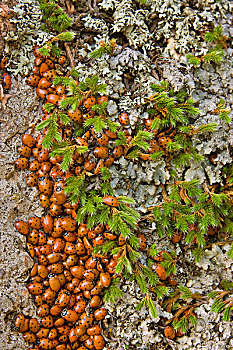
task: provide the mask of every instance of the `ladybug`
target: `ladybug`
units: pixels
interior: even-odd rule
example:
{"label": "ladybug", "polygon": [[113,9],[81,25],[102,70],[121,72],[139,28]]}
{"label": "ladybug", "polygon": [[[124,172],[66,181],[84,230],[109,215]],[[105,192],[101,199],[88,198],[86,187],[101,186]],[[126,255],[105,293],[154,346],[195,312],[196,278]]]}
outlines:
{"label": "ladybug", "polygon": [[107,129],[106,131],[105,129],[105,134],[110,138],[114,139],[117,138],[117,134],[116,133],[112,131]]}
{"label": "ladybug", "polygon": [[38,183],[38,187],[41,193],[48,195],[48,196],[52,195],[53,189],[53,182],[46,177],[43,177],[39,179]]}
{"label": "ladybug", "polygon": [[5,69],[8,62],[8,58],[7,57],[3,57],[1,60],[0,65],[0,69]]}
{"label": "ladybug", "polygon": [[25,320],[21,328],[20,327],[20,332],[23,332],[21,333],[28,331],[29,327],[29,319],[27,318],[25,318]]}
{"label": "ladybug", "polygon": [[88,141],[90,138],[91,134],[89,130],[84,134],[83,134],[82,138],[86,141]]}
{"label": "ladybug", "polygon": [[39,56],[35,58],[34,63],[35,66],[40,66],[43,62],[43,57],[39,57]]}
{"label": "ladybug", "polygon": [[28,168],[29,162],[28,164],[28,159],[24,157],[20,157],[22,158],[18,158],[15,162],[15,166],[18,170],[19,169],[23,170]]}
{"label": "ladybug", "polygon": [[18,154],[19,152],[20,156],[28,158],[31,156],[31,148],[28,148],[30,147],[23,145],[25,146],[20,146],[18,149]]}
{"label": "ladybug", "polygon": [[61,308],[60,306],[56,304],[54,305],[50,308],[50,313],[52,316],[56,316],[60,315],[60,314],[62,310],[62,306]]}
{"label": "ladybug", "polygon": [[103,203],[107,205],[115,207],[119,206],[119,203],[116,197],[110,196],[106,196],[104,197],[103,198]]}
{"label": "ladybug", "polygon": [[32,70],[33,75],[39,76],[39,67],[38,66],[34,66]]}
{"label": "ladybug", "polygon": [[37,148],[33,148],[32,151],[32,155],[36,160],[37,158],[39,153],[39,149]]}
{"label": "ladybug", "polygon": [[38,88],[43,89],[47,89],[51,86],[51,82],[44,77],[43,77],[39,80],[38,87]]}
{"label": "ladybug", "polygon": [[168,137],[162,137],[158,139],[158,143],[161,148],[166,149],[167,147],[167,143],[173,141]]}
{"label": "ladybug", "polygon": [[104,348],[105,346],[105,341],[102,335],[94,335],[94,338],[93,343],[96,350],[100,350]]}
{"label": "ladybug", "polygon": [[61,99],[61,97],[55,94],[51,94],[47,95],[47,98],[48,102],[49,102],[55,105],[58,105]]}
{"label": "ladybug", "polygon": [[61,316],[67,321],[73,323],[74,323],[78,320],[79,316],[74,310],[66,309],[61,312]]}
{"label": "ladybug", "polygon": [[180,242],[182,238],[182,236],[183,236],[181,231],[177,231],[175,232],[174,232],[171,238],[173,243],[175,244],[176,243]]}
{"label": "ladybug", "polygon": [[100,137],[97,137],[97,141],[101,146],[105,146],[108,145],[109,141],[109,139],[107,135],[103,133]]}
{"label": "ladybug", "polygon": [[44,56],[43,56],[41,52],[40,54],[39,48],[40,50],[40,45],[39,47],[36,43],[33,47],[33,52],[34,56],[44,58]]}
{"label": "ladybug", "polygon": [[51,328],[53,329],[50,329],[48,337],[48,339],[53,340],[56,338],[58,333],[57,332],[56,328]]}
{"label": "ladybug", "polygon": [[4,89],[10,89],[11,85],[12,84],[10,75],[8,73],[4,73],[3,76],[2,84]]}
{"label": "ladybug", "polygon": [[64,64],[66,61],[66,57],[64,56],[59,56],[58,61],[58,62],[60,65],[64,65]]}
{"label": "ladybug", "polygon": [[97,260],[93,257],[91,256],[85,263],[85,268],[88,270],[93,269],[95,268],[97,264]]}
{"label": "ladybug", "polygon": [[45,62],[47,65],[49,69],[50,70],[54,68],[54,63],[51,61],[53,60],[47,59],[46,58]]}
{"label": "ladybug", "polygon": [[70,292],[67,290],[61,290],[63,291],[59,292],[58,299],[57,299],[59,306],[64,307],[68,305],[70,301],[71,297]]}
{"label": "ladybug", "polygon": [[28,242],[34,245],[38,244],[39,239],[39,235],[38,231],[34,229],[35,230],[33,230],[28,234],[27,239]]}
{"label": "ladybug", "polygon": [[48,164],[50,163],[46,162],[49,158],[49,150],[47,149],[42,148],[42,149],[39,153],[37,159],[40,162],[44,162],[41,165],[41,170],[45,172],[49,172],[50,170],[50,166],[51,168],[50,164],[48,167]]}
{"label": "ladybug", "polygon": [[52,247],[53,252],[57,253],[61,253],[64,250],[65,244],[64,240],[60,238],[58,238],[54,240]]}
{"label": "ladybug", "polygon": [[93,325],[93,326],[87,329],[87,334],[91,336],[98,335],[102,333],[102,328],[98,325]]}
{"label": "ladybug", "polygon": [[101,105],[103,102],[108,102],[108,97],[104,95],[105,96],[101,96],[97,98],[97,104]]}
{"label": "ladybug", "polygon": [[70,217],[66,217],[62,219],[61,222],[61,227],[66,231],[74,231],[76,227],[76,223],[75,220]]}
{"label": "ladybug", "polygon": [[52,250],[51,246],[47,244],[43,245],[38,249],[40,249],[40,253],[43,255],[47,256],[47,255],[51,254]]}
{"label": "ladybug", "polygon": [[96,309],[100,307],[102,301],[100,297],[97,295],[95,295],[91,298],[90,303],[90,307]]}
{"label": "ladybug", "polygon": [[36,276],[38,272],[38,264],[36,263],[35,262],[31,270],[30,275],[32,277]]}
{"label": "ladybug", "polygon": [[43,217],[41,217],[41,223],[43,227],[45,233],[51,233],[53,230],[53,218],[51,216],[47,215]]}
{"label": "ladybug", "polygon": [[73,277],[75,277],[79,279],[82,279],[83,277],[83,273],[84,275],[85,270],[83,266],[74,266],[70,268],[70,271]]}
{"label": "ladybug", "polygon": [[[44,172],[49,172],[51,168],[51,166],[52,166],[50,162],[46,161],[42,162],[40,165],[40,169]],[[41,155],[41,151],[39,157],[38,155],[38,159],[40,162]]]}
{"label": "ladybug", "polygon": [[57,328],[58,333],[62,334],[63,335],[68,335],[70,331],[70,327],[67,325],[62,326]]}
{"label": "ladybug", "polygon": [[82,313],[85,311],[87,304],[84,300],[81,300],[79,301],[75,304],[74,309],[76,312],[81,314]]}
{"label": "ladybug", "polygon": [[100,275],[100,281],[103,287],[104,286],[106,288],[110,285],[111,281],[111,277],[109,273],[107,272],[101,272]]}
{"label": "ladybug", "polygon": [[92,282],[87,280],[84,280],[80,282],[79,287],[81,290],[88,290],[88,291],[93,289],[94,287],[93,283]]}
{"label": "ladybug", "polygon": [[86,140],[81,137],[77,137],[75,140],[79,146],[84,146],[88,147],[88,143],[85,141]]}
{"label": "ladybug", "polygon": [[173,274],[172,274],[168,277],[168,281],[170,285],[175,286],[179,283],[178,282],[175,278]]}
{"label": "ladybug", "polygon": [[117,237],[118,236],[108,231],[105,231],[104,233],[104,237],[109,240],[115,240]]}
{"label": "ladybug", "polygon": [[47,237],[45,233],[43,232],[39,232],[39,238],[38,245],[42,246],[45,245],[46,245],[47,241]]}
{"label": "ladybug", "polygon": [[37,86],[36,91],[37,96],[43,99],[45,99],[48,93],[48,90],[47,89],[43,89],[38,87]]}
{"label": "ladybug", "polygon": [[31,161],[29,164],[28,170],[29,169],[31,171],[35,172],[39,170],[40,164],[37,160],[33,160],[35,161]]}
{"label": "ladybug", "polygon": [[86,251],[84,244],[81,242],[77,242],[77,244],[75,246],[76,250],[76,254],[79,255],[83,255],[87,252]]}
{"label": "ladybug", "polygon": [[144,235],[142,234],[138,234],[137,237],[139,241],[139,247],[141,251],[145,251],[147,247],[146,239]]}
{"label": "ladybug", "polygon": [[48,254],[46,258],[47,258],[48,262],[51,264],[59,262],[61,259],[61,254],[59,253],[52,253]]}
{"label": "ladybug", "polygon": [[95,227],[94,232],[95,234],[99,234],[103,232],[105,228],[105,225],[101,224],[99,224]]}
{"label": "ladybug", "polygon": [[111,259],[108,265],[106,265],[107,272],[108,271],[110,274],[114,274],[115,272],[115,268],[117,264],[117,261],[116,261],[112,259]]}
{"label": "ladybug", "polygon": [[21,328],[23,327],[25,320],[25,315],[24,317],[23,313],[19,313],[21,314],[18,314],[15,320],[15,326],[19,331],[20,332],[21,332]]}
{"label": "ladybug", "polygon": [[174,328],[170,326],[166,326],[164,329],[164,334],[166,338],[170,339],[174,339],[176,335]]}
{"label": "ladybug", "polygon": [[43,300],[42,295],[38,295],[34,296],[34,301],[36,306],[39,306],[43,304]]}
{"label": "ladybug", "polygon": [[38,275],[43,279],[47,278],[48,274],[48,270],[46,266],[42,265],[38,265]]}
{"label": "ladybug", "polygon": [[92,108],[92,106],[96,104],[96,100],[94,96],[90,96],[92,97],[88,97],[85,101],[84,99],[82,106],[79,108],[85,113],[89,112]]}
{"label": "ladybug", "polygon": [[46,71],[47,72],[49,69],[48,65],[44,62],[40,65],[40,67],[39,72],[42,77]]}
{"label": "ladybug", "polygon": [[[76,235],[72,232],[65,232],[63,235],[64,239],[68,242],[75,242],[76,240]],[[69,249],[68,245],[66,249]]]}
{"label": "ladybug", "polygon": [[59,96],[63,96],[65,93],[65,86],[63,85],[58,85],[56,88],[55,93]]}
{"label": "ladybug", "polygon": [[36,318],[31,318],[29,321],[29,327],[30,331],[34,332],[32,333],[36,333],[38,332],[40,328],[40,324]]}
{"label": "ladybug", "polygon": [[69,335],[69,339],[70,343],[73,343],[78,340],[78,336],[76,334],[75,328],[72,328],[70,331]]}
{"label": "ladybug", "polygon": [[92,314],[88,314],[85,312],[81,314],[79,321],[79,326],[82,327],[89,327],[93,322],[94,318]]}
{"label": "ladybug", "polygon": [[124,245],[126,241],[125,237],[121,234],[120,234],[118,238],[118,245],[120,246]]}
{"label": "ladybug", "polygon": [[207,235],[213,236],[214,235],[218,233],[219,229],[219,227],[211,227],[213,226],[209,227],[207,231]]}
{"label": "ladybug", "polygon": [[34,333],[30,332],[25,332],[23,335],[24,340],[29,343],[35,343],[36,341],[36,337]]}
{"label": "ladybug", "polygon": [[107,310],[104,308],[100,308],[98,309],[94,312],[94,316],[97,321],[101,321],[102,320],[106,317],[107,313]]}
{"label": "ladybug", "polygon": [[113,158],[115,157],[110,156],[105,160],[104,165],[104,166],[108,168],[113,164],[115,159]]}
{"label": "ladybug", "polygon": [[[64,270],[63,265],[62,263],[55,263],[49,266],[49,271],[52,273],[57,274],[61,274],[63,271]],[[61,283],[60,279],[59,280]],[[59,279],[59,276],[58,277]]]}
{"label": "ladybug", "polygon": [[119,114],[118,118],[120,123],[121,124],[125,126],[127,126],[129,123],[129,117],[127,113],[123,112],[124,113]]}
{"label": "ladybug", "polygon": [[155,269],[156,272],[161,280],[165,280],[167,276],[166,275],[166,271],[162,266],[161,264],[156,264],[154,269]]}
{"label": "ladybug", "polygon": [[75,244],[71,242],[66,242],[65,246],[64,251],[66,254],[71,255],[76,253]]}
{"label": "ladybug", "polygon": [[52,328],[53,326],[53,317],[51,315],[47,315],[49,316],[46,316],[41,319],[41,324],[42,322],[43,327],[48,328]]}
{"label": "ladybug", "polygon": [[142,160],[150,160],[150,154],[142,153],[139,155]]}
{"label": "ladybug", "polygon": [[95,169],[96,163],[93,161],[89,161],[89,160],[85,162],[84,165],[85,169],[90,172],[91,171]]}
{"label": "ladybug", "polygon": [[32,228],[38,230],[39,230],[41,226],[41,219],[38,217],[30,217],[28,220],[28,225]]}
{"label": "ladybug", "polygon": [[50,206],[49,211],[49,215],[54,216],[56,216],[60,214],[62,210],[62,206],[54,203],[53,202]]}
{"label": "ladybug", "polygon": [[87,224],[80,224],[78,230],[77,234],[79,238],[83,237],[88,234],[89,230],[87,226]]}
{"label": "ladybug", "polygon": [[55,71],[56,70],[51,69],[53,70],[49,70],[44,73],[43,76],[45,78],[48,80],[52,81],[55,77],[57,75]]}
{"label": "ladybug", "polygon": [[37,309],[37,313],[40,318],[41,316],[41,318],[46,316],[49,315],[50,309],[49,310],[49,305],[47,304],[43,304]]}
{"label": "ladybug", "polygon": [[61,225],[62,219],[63,218],[55,218],[54,221],[54,230],[53,228],[54,233],[58,236],[56,237],[60,237],[62,235],[63,231],[63,229]]}
{"label": "ladybug", "polygon": [[53,345],[52,340],[46,338],[42,338],[41,340],[40,338],[39,345],[40,349],[46,350],[50,350],[53,349]]}
{"label": "ladybug", "polygon": [[37,75],[30,75],[27,79],[27,83],[29,86],[36,87],[38,86],[40,79],[41,78]]}
{"label": "ladybug", "polygon": [[32,244],[28,243],[27,244],[27,251],[28,251],[30,256],[32,257],[30,258],[34,258],[35,254],[34,248]]}
{"label": "ladybug", "polygon": [[82,116],[82,112],[78,109],[73,110],[71,107],[67,112],[68,115],[70,119],[76,123],[81,124],[82,124],[83,119]]}
{"label": "ladybug", "polygon": [[55,274],[50,274],[48,275],[49,281],[49,285],[51,289],[52,290],[56,292],[58,292],[60,290],[61,286],[60,280],[58,278]]}
{"label": "ladybug", "polygon": [[99,158],[104,159],[108,158],[108,148],[104,146],[99,146],[95,148],[93,152],[95,156],[95,157]]}
{"label": "ladybug", "polygon": [[16,221],[15,223],[15,227],[18,232],[25,235],[28,235],[29,231],[29,227],[28,223],[25,222],[21,220],[22,221]]}
{"label": "ladybug", "polygon": [[123,155],[124,151],[123,147],[120,145],[118,146],[117,146],[113,149],[113,153],[112,153],[114,158],[116,158],[116,159],[121,157]]}
{"label": "ladybug", "polygon": [[34,295],[37,295],[42,294],[43,286],[41,283],[34,282],[36,283],[31,283],[27,285],[27,287],[30,293]]}

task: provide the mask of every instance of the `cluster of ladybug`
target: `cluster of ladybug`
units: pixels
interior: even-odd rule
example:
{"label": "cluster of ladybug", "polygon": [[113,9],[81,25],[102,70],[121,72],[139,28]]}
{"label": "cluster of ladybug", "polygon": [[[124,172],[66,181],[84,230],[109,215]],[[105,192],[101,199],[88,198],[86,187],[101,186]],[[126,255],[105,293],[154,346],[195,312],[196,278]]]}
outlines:
{"label": "cluster of ladybug", "polygon": [[[102,349],[105,345],[100,321],[104,319],[107,313],[106,309],[101,307],[103,291],[110,285],[112,279],[115,275],[115,267],[120,254],[109,258],[93,253],[93,247],[103,244],[107,240],[117,240],[120,247],[126,242],[122,236],[117,236],[110,231],[108,225],[99,225],[90,230],[85,223],[81,224],[76,223],[76,212],[79,207],[79,203],[71,203],[64,191],[67,177],[82,173],[82,165],[86,171],[93,171],[96,175],[100,166],[110,166],[116,158],[123,154],[123,147],[114,147],[111,157],[109,156],[107,146],[109,138],[116,139],[116,134],[107,130],[101,136],[93,134],[99,146],[94,148],[93,154],[98,160],[97,166],[91,158],[75,154],[73,164],[67,172],[63,172],[60,167],[63,157],[51,157],[48,149],[43,148],[42,143],[44,137],[48,130],[46,129],[35,139],[29,134],[22,135],[22,145],[17,149],[20,156],[15,163],[17,169],[28,169],[31,173],[26,176],[26,184],[31,187],[38,187],[40,194],[40,203],[47,213],[42,217],[32,217],[26,221],[15,221],[15,228],[22,234],[26,236],[28,252],[35,262],[30,274],[30,280],[27,287],[37,306],[37,314],[41,321],[36,318],[29,318],[20,313],[15,320],[15,326],[27,342],[33,345],[33,350],[42,349],[51,349],[62,350],[77,349],[81,350],[92,349]],[[49,59],[42,59],[37,46],[34,50],[36,58],[32,76],[28,78],[29,85],[37,86],[36,92],[41,98],[47,97],[48,102],[56,104],[65,93],[64,86],[54,87],[51,81],[55,75],[54,62]],[[83,102],[82,111],[69,109],[67,113],[72,121],[79,124],[84,118],[84,112],[92,114],[91,105],[107,100],[107,96],[96,98],[91,97]],[[66,127],[60,123],[60,133],[64,139],[71,139],[73,133],[72,128]],[[102,201],[107,205],[114,206],[119,206],[117,199],[111,196],[105,196]],[[91,137],[91,132],[86,132],[84,136],[75,138],[79,145],[87,145],[87,140]],[[65,59],[62,55],[58,60],[58,64],[63,64]],[[44,119],[50,114],[45,112]]]}
{"label": "cluster of ladybug", "polygon": [[1,61],[0,62],[0,69],[4,71],[4,73],[2,75],[2,85],[5,90],[6,90],[10,89],[11,85],[11,78],[9,74],[5,72],[7,63],[8,63],[8,58],[6,57],[2,57]]}
{"label": "cluster of ladybug", "polygon": [[[42,144],[44,138],[49,131],[48,126],[35,138],[29,134],[23,134],[22,139],[22,145],[17,149],[20,156],[15,163],[16,169],[28,169],[31,173],[26,176],[26,184],[31,187],[37,187],[40,192],[40,202],[45,211],[46,216],[29,218],[27,222],[21,221],[15,221],[15,227],[20,233],[26,236],[28,252],[35,262],[30,274],[30,281],[27,287],[29,291],[34,297],[38,318],[28,318],[19,313],[15,321],[15,326],[27,342],[33,344],[32,350],[46,349],[65,350],[76,349],[80,350],[95,349],[102,349],[105,345],[100,321],[104,319],[107,313],[106,309],[101,307],[104,290],[110,285],[112,278],[116,278],[115,269],[117,262],[123,251],[125,240],[122,235],[118,236],[112,233],[108,225],[98,225],[89,230],[86,223],[77,224],[76,219],[80,203],[71,203],[64,190],[67,178],[84,173],[98,175],[102,167],[110,167],[114,161],[123,155],[127,147],[113,144],[117,137],[117,133],[105,128],[102,133],[97,133],[93,127],[88,130],[84,130],[82,137],[76,137],[74,130],[77,125],[83,126],[86,120],[95,116],[92,106],[108,101],[108,97],[95,95],[85,98],[77,109],[66,109],[72,125],[66,126],[60,121],[59,116],[57,122],[59,127],[58,132],[64,140],[69,141],[70,145],[87,146],[87,152],[80,154],[75,151],[73,155],[73,161],[67,172],[61,171],[62,156],[58,155],[54,157],[50,157],[50,149],[45,149]],[[67,90],[63,84],[53,86],[53,80],[56,75],[63,75],[57,65],[63,66],[67,60],[65,56],[55,57],[51,55],[45,58],[39,51],[39,47],[35,46],[33,50],[35,57],[35,64],[32,75],[26,81],[31,86],[36,87],[36,94],[48,103],[59,106],[61,100],[67,96]],[[104,244],[107,240],[117,240],[120,248],[119,253],[110,257],[93,253],[93,247]],[[139,155],[143,159],[150,159],[150,154],[160,149],[166,149],[166,143],[171,139],[157,135],[158,142],[154,140],[150,141],[150,147],[146,153]],[[125,126],[129,126],[129,116],[124,112],[119,115],[120,129],[125,133],[128,145],[133,138]],[[104,196],[103,203],[114,208],[119,205],[117,198],[110,196]],[[166,280],[166,271],[158,262],[155,269],[161,280]],[[141,233],[138,237],[141,251],[146,250],[146,239]],[[144,121],[145,130],[151,131],[152,119]],[[52,115],[43,109],[44,114],[42,118],[44,121]]]}

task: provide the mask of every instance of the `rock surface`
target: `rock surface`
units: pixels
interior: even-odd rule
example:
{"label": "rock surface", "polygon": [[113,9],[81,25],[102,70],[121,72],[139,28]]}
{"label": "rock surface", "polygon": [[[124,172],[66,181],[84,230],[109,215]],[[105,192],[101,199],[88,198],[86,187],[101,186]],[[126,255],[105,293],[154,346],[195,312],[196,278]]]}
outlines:
{"label": "rock surface", "polygon": [[[196,147],[205,157],[203,162],[197,166],[191,165],[185,171],[186,180],[198,177],[203,180],[207,177],[211,184],[219,182],[221,168],[232,163],[230,148],[233,144],[232,129],[228,127],[211,113],[217,106],[221,97],[225,97],[228,108],[233,106],[233,90],[232,50],[228,48],[227,55],[220,65],[205,64],[194,70],[186,64],[185,54],[193,50],[199,54],[206,53],[206,47],[201,38],[202,30],[211,28],[213,24],[222,24],[226,34],[232,39],[232,3],[226,0],[205,2],[148,0],[146,5],[139,5],[139,1],[123,0],[103,0],[95,2],[92,9],[86,7],[86,2],[73,3],[75,8],[74,21],[81,14],[80,46],[77,54],[82,57],[76,67],[82,77],[98,73],[103,82],[108,83],[111,100],[108,107],[110,115],[117,118],[117,114],[123,110],[129,112],[131,125],[135,125],[138,117],[146,117],[144,107],[145,97],[150,94],[149,89],[150,84],[163,79],[167,80],[179,91],[185,87],[191,94],[202,113],[195,121],[196,126],[208,122],[215,122],[219,125],[216,132],[194,140]],[[14,318],[17,313],[22,312],[30,316],[35,315],[35,307],[25,285],[32,262],[25,249],[25,240],[14,228],[14,221],[42,214],[38,199],[38,194],[35,190],[27,188],[24,180],[25,172],[15,170],[14,166],[21,135],[26,132],[34,132],[34,127],[40,115],[39,101],[35,97],[33,90],[26,85],[24,76],[15,74],[20,72],[26,75],[32,66],[31,49],[37,37],[40,43],[47,38],[39,29],[40,12],[34,0],[25,0],[20,2],[14,10],[12,21],[16,29],[5,37],[6,48],[12,55],[9,70],[13,75],[13,85],[6,107],[2,103],[1,124],[1,250],[0,272],[1,286],[1,294],[0,344],[2,350],[23,350],[26,346],[22,336],[14,330]],[[210,312],[210,305],[205,305],[197,310],[198,320],[197,325],[191,329],[189,335],[178,339],[176,343],[165,339],[161,328],[145,309],[139,312],[135,311],[135,304],[140,301],[140,294],[134,285],[128,282],[123,287],[126,296],[115,305],[106,305],[110,313],[105,324],[105,335],[111,349],[133,349],[226,350],[233,349],[233,324],[224,322],[221,316]],[[196,266],[191,255],[189,262],[182,262],[182,252],[179,245],[171,244],[167,238],[159,239],[153,227],[143,228],[150,244],[156,243],[159,249],[175,250],[179,259],[178,268],[180,280],[195,291],[206,294],[223,279],[232,275],[233,264],[226,256],[228,247],[214,246],[208,250],[200,263]],[[155,204],[160,200],[160,190],[158,185],[170,178],[165,164],[162,160],[154,163],[140,162],[129,163],[121,158],[113,169],[113,180],[112,184],[116,194],[133,196],[137,207],[142,213],[146,212],[146,208]],[[103,37],[107,39],[114,34],[121,41],[114,57],[82,62]],[[210,163],[208,156],[212,152],[217,152],[216,165]],[[158,317],[166,316],[158,304]],[[153,50],[157,51],[155,60],[152,54]],[[21,21],[27,13],[25,22]]]}

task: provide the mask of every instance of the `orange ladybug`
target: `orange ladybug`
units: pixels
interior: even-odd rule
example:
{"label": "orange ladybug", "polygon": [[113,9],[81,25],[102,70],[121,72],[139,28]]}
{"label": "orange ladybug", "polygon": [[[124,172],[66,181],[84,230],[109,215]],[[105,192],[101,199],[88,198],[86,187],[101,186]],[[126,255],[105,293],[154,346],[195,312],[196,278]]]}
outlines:
{"label": "orange ladybug", "polygon": [[166,326],[168,327],[165,327],[164,332],[165,337],[169,339],[174,339],[176,335],[174,328],[170,326]]}
{"label": "orange ladybug", "polygon": [[124,113],[119,114],[118,118],[120,123],[125,126],[127,126],[129,123],[129,117],[127,113],[123,112]]}
{"label": "orange ladybug", "polygon": [[106,196],[104,197],[103,198],[103,203],[107,205],[115,207],[119,206],[119,203],[116,197],[110,196]]}
{"label": "orange ladybug", "polygon": [[8,73],[4,73],[3,76],[2,82],[3,88],[7,90],[8,89],[10,89],[11,85],[12,84],[10,75]]}

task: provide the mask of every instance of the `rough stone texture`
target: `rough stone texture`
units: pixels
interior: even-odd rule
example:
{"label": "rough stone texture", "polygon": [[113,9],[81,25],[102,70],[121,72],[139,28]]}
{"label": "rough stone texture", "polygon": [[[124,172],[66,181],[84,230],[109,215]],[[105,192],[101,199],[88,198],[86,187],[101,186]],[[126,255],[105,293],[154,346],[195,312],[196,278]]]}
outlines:
{"label": "rough stone texture", "polygon": [[[195,120],[195,125],[210,122],[218,122],[218,128],[216,133],[205,135],[194,139],[195,145],[206,158],[200,165],[191,164],[184,174],[187,180],[197,177],[204,180],[207,175],[211,184],[220,181],[220,174],[222,167],[232,162],[229,150],[233,143],[232,131],[211,112],[216,108],[221,96],[227,99],[227,106],[232,107],[233,99],[232,49],[228,49],[227,55],[220,65],[206,64],[195,70],[186,65],[185,54],[193,50],[200,54],[206,53],[206,44],[202,42],[201,34],[216,24],[222,23],[225,33],[232,38],[232,1],[174,1],[148,0],[146,5],[139,5],[139,1],[101,0],[96,2],[84,2],[74,3],[77,12],[74,16],[74,23],[81,12],[82,16],[77,32],[79,38],[78,49],[71,51],[77,54],[77,67],[82,77],[97,73],[107,85],[110,96],[109,113],[114,118],[123,110],[129,112],[132,127],[139,117],[146,118],[145,107],[145,97],[150,95],[149,85],[162,79],[168,79],[175,89],[179,90],[185,87],[195,100],[202,113]],[[19,75],[13,78],[13,87],[10,91],[11,97],[8,101],[6,110],[2,109],[1,120],[1,223],[2,227],[0,272],[1,284],[1,321],[0,345],[2,350],[25,350],[25,343],[20,335],[14,330],[13,321],[16,314],[21,311],[28,315],[35,315],[35,308],[25,286],[32,262],[25,250],[25,238],[16,232],[13,226],[15,220],[42,214],[38,201],[38,194],[35,190],[26,188],[24,180],[25,172],[16,171],[13,164],[17,156],[17,147],[20,143],[21,133],[34,132],[33,126],[40,114],[39,104],[32,89],[26,86],[25,80]],[[164,339],[162,329],[144,308],[141,312],[135,311],[135,305],[140,299],[140,294],[134,284],[127,282],[123,287],[126,296],[114,306],[106,305],[109,310],[109,315],[105,323],[105,334],[110,343],[110,349],[169,349],[208,350],[233,349],[232,335],[233,331],[231,323],[222,322],[222,317],[210,312],[210,305],[205,305],[197,310],[198,322],[188,335],[178,339],[177,343]],[[226,255],[228,247],[214,246],[208,250],[199,265],[195,265],[192,255],[187,253],[184,261],[181,246],[171,244],[167,238],[158,238],[153,226],[142,227],[150,243],[157,243],[158,249],[175,250],[179,259],[178,266],[178,276],[181,283],[205,295],[224,278],[232,276],[233,266]],[[112,169],[114,179],[112,183],[116,193],[134,196],[137,207],[143,214],[147,208],[161,201],[159,184],[170,179],[163,160],[152,163],[142,162],[130,163],[122,158]],[[14,73],[18,72],[27,73],[32,65],[31,49],[37,36],[42,43],[44,37],[39,29],[40,14],[34,1],[25,0],[20,2],[16,10],[18,19],[14,16],[12,20],[18,31],[6,38],[7,48],[12,54],[12,60],[9,69]],[[119,44],[114,57],[88,61],[88,54],[104,37],[107,39],[113,35],[119,38]],[[211,164],[207,156],[214,150],[217,154],[217,165]],[[157,305],[158,315],[169,316]],[[27,17],[25,23],[21,22],[26,13]],[[157,55],[153,59],[154,49]]]}

